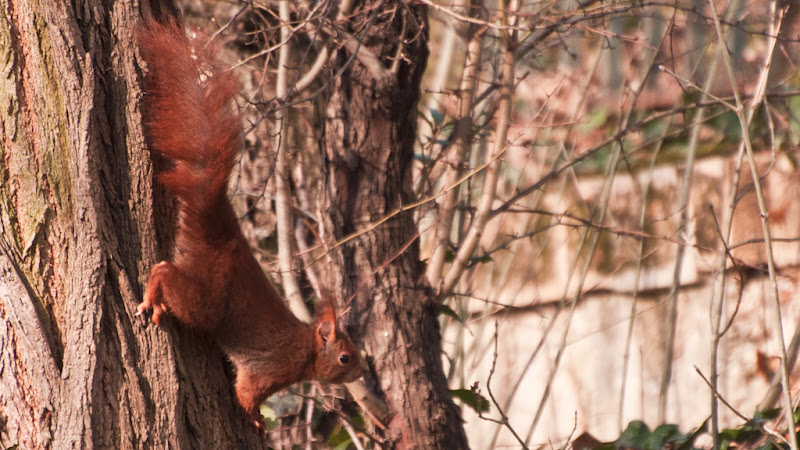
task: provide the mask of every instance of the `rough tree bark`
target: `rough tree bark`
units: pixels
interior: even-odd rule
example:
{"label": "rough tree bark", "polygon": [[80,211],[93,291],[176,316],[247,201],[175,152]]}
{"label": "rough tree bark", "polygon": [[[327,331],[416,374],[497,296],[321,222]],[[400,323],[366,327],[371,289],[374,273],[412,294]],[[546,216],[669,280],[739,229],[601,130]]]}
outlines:
{"label": "rough tree bark", "polygon": [[327,285],[336,287],[343,299],[355,294],[350,319],[356,326],[352,333],[360,337],[367,354],[372,376],[369,381],[376,392],[385,399],[392,412],[386,437],[400,448],[468,448],[460,413],[453,402],[442,366],[442,351],[438,320],[439,306],[432,297],[419,260],[416,226],[411,212],[401,213],[374,229],[370,226],[412,201],[411,172],[421,78],[427,62],[428,23],[425,8],[408,2],[390,1],[355,2],[346,29],[360,42],[359,56],[352,59],[354,46],[345,44],[337,58],[334,73],[346,67],[332,85],[326,109],[323,150],[327,175],[327,202],[321,209],[329,246],[354,233],[366,231],[332,251],[333,273]]}
{"label": "rough tree bark", "polygon": [[140,121],[141,73],[132,34],[141,14],[163,9],[163,1],[139,7],[138,2],[1,0],[0,5],[0,149],[0,407],[0,447],[43,448],[259,448],[266,445],[244,421],[232,395],[230,374],[221,355],[207,339],[173,325],[162,331],[133,316],[151,265],[162,256],[171,226],[166,198],[158,188],[154,198],[150,158],[143,141]]}

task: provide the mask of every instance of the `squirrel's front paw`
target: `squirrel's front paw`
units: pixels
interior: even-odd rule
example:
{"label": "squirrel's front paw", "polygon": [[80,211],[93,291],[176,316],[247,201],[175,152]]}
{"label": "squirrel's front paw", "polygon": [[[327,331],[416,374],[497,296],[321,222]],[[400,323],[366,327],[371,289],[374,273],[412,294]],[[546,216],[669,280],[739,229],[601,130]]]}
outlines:
{"label": "squirrel's front paw", "polygon": [[264,418],[259,417],[252,420],[252,423],[256,429],[256,430],[261,437],[266,436],[266,431],[267,431],[265,423],[263,419]]}
{"label": "squirrel's front paw", "polygon": [[244,390],[242,388],[242,384],[246,384],[249,378],[247,373],[241,373],[237,375],[237,398],[242,406],[248,422],[254,426],[259,435],[265,436],[267,431],[266,424],[263,417],[260,412],[260,402],[254,397],[246,395]]}

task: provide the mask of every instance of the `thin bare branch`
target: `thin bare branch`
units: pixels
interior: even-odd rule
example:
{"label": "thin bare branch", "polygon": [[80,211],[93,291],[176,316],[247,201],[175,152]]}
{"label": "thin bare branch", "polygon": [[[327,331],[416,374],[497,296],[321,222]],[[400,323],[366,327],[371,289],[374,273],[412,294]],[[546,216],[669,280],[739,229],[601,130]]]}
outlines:
{"label": "thin bare branch", "polygon": [[[714,396],[725,405],[728,409],[745,422],[751,422],[752,418],[747,417],[739,411],[732,405],[716,390],[712,384],[703,374],[697,366],[694,366],[696,372],[703,380],[709,388]],[[757,422],[753,422],[763,431],[777,440],[777,441],[786,445],[790,445],[789,441],[784,438],[781,434],[767,427],[763,423]]]}
{"label": "thin bare branch", "polygon": [[[488,220],[495,195],[499,168],[499,162],[495,156],[503,153],[507,145],[506,140],[511,120],[512,104],[515,79],[515,61],[516,32],[512,31],[506,38],[502,67],[503,74],[498,107],[497,126],[495,132],[493,149],[487,156],[487,162],[488,166],[485,172],[480,200],[468,234],[461,244],[453,262],[443,279],[436,292],[440,298],[451,292],[467,266],[468,261],[477,247],[483,232],[484,226]],[[511,5],[512,10],[516,9]]]}
{"label": "thin bare branch", "polygon": [[[675,334],[677,326],[677,319],[678,297],[680,289],[685,246],[677,246],[672,282],[667,301],[667,331],[664,340],[664,356],[658,401],[658,423],[666,423],[668,393],[672,377],[672,365],[674,356]],[[692,187],[694,175],[694,164],[698,146],[700,133],[700,124],[705,121],[706,109],[699,109],[690,132],[689,142],[686,148],[686,157],[678,207],[680,214],[677,232],[678,236],[684,236],[687,232],[689,209],[689,195]],[[716,75],[716,69],[718,62],[718,57],[714,56],[710,65],[703,88],[696,87],[701,93],[701,102],[708,96],[718,100],[709,93],[711,86]],[[715,416],[712,407],[712,429]],[[660,66],[660,70],[668,70]]]}
{"label": "thin bare branch", "polygon": [[496,369],[496,365],[498,356],[498,324],[495,320],[494,347],[492,365],[487,380],[487,391],[501,418],[500,420],[484,417],[481,413],[480,408],[478,408],[479,417],[485,420],[494,422],[508,429],[521,446],[522,448],[527,450],[529,448],[516,431],[511,425],[508,417],[496,399],[491,389],[491,381]]}
{"label": "thin bare branch", "polygon": [[[453,185],[463,172],[462,165],[471,143],[470,138],[473,126],[472,113],[472,102],[480,68],[483,36],[483,32],[470,27],[469,31],[471,38],[467,46],[465,66],[459,89],[459,110],[453,135],[453,142],[446,157],[446,165],[445,186]],[[454,210],[457,201],[456,190],[451,190],[442,197],[439,208],[439,219],[437,223],[433,253],[430,259],[426,274],[432,285],[437,286],[442,280],[442,274],[453,222]],[[484,3],[480,0],[472,2],[474,7],[479,7]]]}
{"label": "thin bare branch", "polygon": [[[295,275],[293,233],[293,222],[288,179],[290,175],[287,169],[288,123],[288,110],[281,110],[276,113],[275,126],[277,130],[275,148],[277,154],[275,164],[276,180],[276,210],[279,265],[282,279],[282,286],[292,312],[303,321],[310,322],[311,316],[305,304]],[[285,25],[281,30],[281,41],[288,43],[279,48],[277,80],[276,78],[276,95],[279,102],[285,101],[288,91],[288,65],[291,48],[288,44],[290,37],[290,30]],[[279,2],[279,15],[283,23],[288,23],[290,17],[289,2]]]}
{"label": "thin bare branch", "polygon": [[[788,430],[794,430],[795,426],[789,381],[790,377],[781,313],[781,307],[774,260],[769,223],[769,213],[766,206],[750,137],[749,128],[751,119],[757,105],[760,104],[766,88],[771,58],[776,44],[776,38],[768,39],[769,46],[767,60],[762,69],[753,102],[746,108],[743,104],[739,94],[739,90],[714,0],[709,0],[710,7],[725,66],[736,102],[736,111],[742,134],[742,139],[749,163],[760,214],[765,242],[764,246],[771,287],[771,294],[774,306],[774,323],[781,352],[781,370],[784,389],[784,412]],[[772,20],[770,24],[773,29],[773,35],[777,34],[781,24],[784,11],[778,9],[774,0],[769,3]],[[790,432],[790,448],[794,450],[798,449],[796,433]]]}

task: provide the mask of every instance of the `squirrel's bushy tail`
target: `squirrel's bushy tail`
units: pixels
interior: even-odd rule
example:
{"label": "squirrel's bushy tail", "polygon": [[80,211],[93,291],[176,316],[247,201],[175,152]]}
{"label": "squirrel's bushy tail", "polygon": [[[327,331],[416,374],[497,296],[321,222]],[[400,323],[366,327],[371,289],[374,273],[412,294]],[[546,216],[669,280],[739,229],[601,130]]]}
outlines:
{"label": "squirrel's bushy tail", "polygon": [[172,22],[162,23],[150,22],[139,28],[137,38],[141,54],[147,63],[145,123],[151,149],[170,162],[170,167],[159,175],[159,180],[180,200],[183,212],[196,219],[214,213],[220,202],[226,199],[227,180],[242,144],[240,116],[233,103],[236,93],[236,83],[231,73],[219,67],[214,61],[214,51],[219,48],[202,40],[190,38],[179,24]]}

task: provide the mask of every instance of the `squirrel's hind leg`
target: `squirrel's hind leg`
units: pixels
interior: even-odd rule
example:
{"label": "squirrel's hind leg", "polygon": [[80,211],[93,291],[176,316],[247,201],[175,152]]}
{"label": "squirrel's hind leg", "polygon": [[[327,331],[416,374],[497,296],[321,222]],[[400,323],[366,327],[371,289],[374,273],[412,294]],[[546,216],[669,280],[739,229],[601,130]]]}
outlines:
{"label": "squirrel's hind leg", "polygon": [[138,305],[136,315],[140,314],[149,309],[153,310],[152,321],[158,326],[164,313],[170,313],[186,326],[205,331],[209,331],[215,329],[221,319],[221,311],[216,311],[222,307],[220,299],[208,298],[212,295],[198,278],[188,276],[184,271],[170,261],[162,261],[152,267],[143,301]]}
{"label": "squirrel's hind leg", "polygon": [[169,310],[162,300],[163,299],[162,284],[168,276],[167,273],[174,271],[174,267],[169,261],[163,261],[153,266],[151,270],[143,300],[137,307],[136,316],[140,315],[144,312],[153,309],[152,320],[154,324],[159,325],[161,320],[161,316]]}

